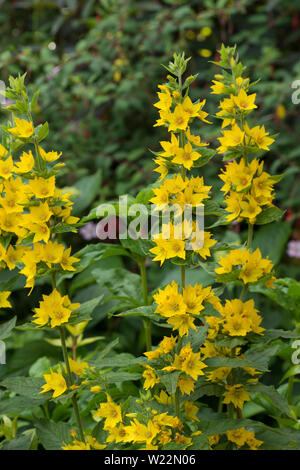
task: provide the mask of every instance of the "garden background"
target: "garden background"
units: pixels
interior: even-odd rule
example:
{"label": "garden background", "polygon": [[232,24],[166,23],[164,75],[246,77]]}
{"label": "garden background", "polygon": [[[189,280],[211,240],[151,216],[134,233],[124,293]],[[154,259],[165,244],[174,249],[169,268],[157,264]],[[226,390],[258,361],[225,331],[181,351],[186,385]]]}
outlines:
{"label": "garden background", "polygon": [[[259,80],[255,87],[258,107],[257,118],[271,134],[280,134],[264,158],[267,170],[272,174],[286,173],[277,190],[276,205],[286,211],[282,220],[259,228],[256,233],[254,245],[259,246],[264,256],[268,255],[276,266],[277,278],[300,278],[300,194],[299,175],[300,153],[300,105],[292,102],[293,82],[300,78],[300,3],[294,1],[166,0],[108,0],[0,1],[0,79],[6,83],[10,75],[27,73],[26,80],[30,91],[40,90],[39,104],[35,108],[37,124],[48,121],[50,126],[47,145],[50,150],[62,151],[61,160],[66,164],[58,179],[58,187],[68,187],[73,193],[74,215],[82,217],[101,202],[115,200],[122,194],[134,195],[155,180],[151,150],[159,151],[159,140],[165,140],[166,132],[163,127],[152,127],[158,115],[153,103],[157,100],[157,85],[163,82],[167,74],[161,65],[168,63],[174,52],[185,51],[187,57],[191,57],[188,73],[199,74],[191,90],[191,98],[207,99],[205,110],[214,114],[219,99],[210,93],[211,81],[218,68],[208,60],[218,60],[217,51],[223,42],[227,46],[238,44],[238,51],[252,81]],[[7,340],[7,365],[0,368],[0,377],[40,374],[50,361],[59,361],[60,351],[51,340],[44,341],[45,331],[15,330]],[[115,351],[142,354],[144,347],[142,323],[135,318],[122,319],[111,316],[115,300],[96,306],[87,328],[89,338],[102,337],[100,348],[118,338]],[[118,276],[118,269],[126,266],[134,274],[139,270],[131,260],[117,257],[99,260],[69,283],[69,289],[74,301],[83,302],[109,293],[112,285],[126,289],[126,282]],[[300,289],[295,287],[293,302],[271,292],[268,297],[254,294],[256,304],[263,314],[265,327],[292,329],[300,317]],[[20,325],[31,318],[32,307],[46,290],[40,279],[29,299],[21,280],[13,286],[11,300]],[[178,268],[166,263],[161,269],[152,262],[148,269],[150,290],[178,278]],[[75,233],[65,235],[75,251],[98,242],[93,221]],[[205,168],[205,182],[212,186],[213,197],[217,200],[221,185],[217,175],[224,162],[217,155]],[[283,375],[284,350],[281,356],[273,357],[272,374],[266,374],[265,383],[273,383]],[[241,238],[240,226],[236,224],[220,230],[222,241],[239,243]],[[212,118],[212,125],[204,127],[201,136],[216,149],[219,122]],[[203,271],[195,270],[187,274],[187,282],[201,282],[207,286],[212,279]],[[8,281],[14,274],[6,270],[0,274],[0,281]],[[127,382],[128,393],[137,394],[136,384]],[[12,318],[6,309],[0,313],[1,322]],[[153,337],[161,338],[161,329],[153,327]],[[92,340],[81,347],[87,351],[94,346]],[[5,121],[6,113],[1,109],[0,120]],[[102,273],[96,280],[94,272]]]}

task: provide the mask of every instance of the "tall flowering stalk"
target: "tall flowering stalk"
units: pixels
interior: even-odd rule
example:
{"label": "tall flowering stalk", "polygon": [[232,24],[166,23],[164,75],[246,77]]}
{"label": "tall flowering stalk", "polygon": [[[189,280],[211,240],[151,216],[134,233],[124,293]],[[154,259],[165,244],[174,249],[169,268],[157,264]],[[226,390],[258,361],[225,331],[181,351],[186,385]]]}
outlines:
{"label": "tall flowering stalk", "polygon": [[[6,96],[15,102],[6,108],[12,114],[11,119],[6,126],[2,126],[3,134],[3,141],[0,147],[1,157],[0,161],[1,195],[0,219],[1,237],[0,249],[2,267],[11,270],[18,269],[20,274],[26,277],[25,287],[29,289],[30,294],[38,278],[47,277],[52,280],[52,293],[43,296],[33,318],[33,323],[39,328],[49,326],[58,330],[60,335],[65,368],[60,367],[57,371],[52,371],[44,376],[46,383],[43,387],[43,392],[53,391],[53,398],[58,397],[66,391],[71,392],[73,405],[81,438],[84,442],[84,436],[77,403],[76,395],[71,391],[75,388],[72,374],[76,368],[76,361],[72,361],[68,356],[65,339],[65,326],[71,320],[73,312],[79,308],[80,304],[71,302],[68,296],[60,293],[56,284],[56,275],[76,270],[74,264],[80,260],[71,255],[71,249],[57,240],[57,234],[66,231],[76,231],[76,224],[79,219],[71,215],[72,203],[69,198],[70,194],[65,193],[56,187],[56,177],[65,163],[56,163],[62,154],[55,151],[47,151],[41,143],[48,134],[48,123],[36,126],[33,121],[32,112],[37,104],[38,94],[37,92],[30,101],[24,83],[25,75],[17,78],[10,78],[10,86],[6,91]],[[0,297],[2,303],[7,302],[8,292],[3,292]]]}
{"label": "tall flowering stalk", "polygon": [[[202,231],[202,240],[197,242],[196,235],[201,229],[194,215],[187,221],[179,220],[175,212],[173,220],[162,227],[162,231],[154,239],[155,247],[150,250],[155,255],[154,259],[162,264],[169,259],[180,264],[181,274],[180,288],[174,282],[164,289],[160,289],[154,297],[157,306],[156,310],[179,334],[171,339],[165,338],[156,350],[145,353],[150,362],[158,360],[162,366],[158,374],[150,364],[144,373],[146,379],[145,388],[151,387],[165,377],[170,371],[175,379],[173,396],[176,415],[180,417],[180,395],[190,394],[199,376],[204,374],[203,370],[206,366],[200,359],[200,352],[195,353],[188,338],[190,329],[197,331],[203,324],[200,318],[207,303],[214,304],[219,301],[210,288],[204,289],[202,285],[186,286],[185,277],[186,266],[210,256],[210,250],[216,243],[210,232]],[[192,175],[191,170],[205,165],[214,154],[205,148],[208,144],[202,141],[200,136],[192,134],[190,126],[195,119],[209,124],[206,118],[208,114],[203,110],[205,100],[193,103],[188,95],[189,87],[196,77],[190,75],[183,83],[182,76],[186,69],[188,59],[175,55],[174,60],[166,69],[174,76],[168,76],[168,83],[160,86],[159,101],[154,105],[158,108],[160,116],[155,126],[167,126],[171,140],[161,142],[163,152],[159,153],[154,162],[159,166],[154,170],[160,173],[160,186],[154,190],[155,195],[150,201],[167,214],[170,205],[179,205],[182,215],[188,206],[194,210],[209,198],[210,187],[205,185],[202,177]]]}
{"label": "tall flowering stalk", "polygon": [[[274,220],[280,216],[280,211],[272,205],[273,197],[273,186],[280,177],[272,177],[263,170],[263,163],[250,157],[254,151],[266,150],[273,140],[261,127],[250,128],[245,117],[256,107],[254,94],[247,93],[250,86],[249,79],[242,78],[243,67],[229,54],[235,51],[222,49],[224,60],[219,65],[229,66],[231,73],[224,72],[224,76],[219,75],[212,88],[214,92],[227,92],[231,96],[220,103],[221,111],[216,115],[223,120],[223,127],[231,126],[223,132],[217,152],[225,154],[225,159],[231,160],[220,175],[225,184],[222,189],[225,193],[225,210],[219,207],[220,219],[212,226],[225,225],[236,219],[248,223],[248,236],[244,248],[231,250],[226,256],[217,257],[219,266],[215,267],[216,282],[223,283],[233,282],[241,286],[240,298],[221,300],[210,286],[205,288],[200,284],[185,286],[185,267],[201,265],[216,250],[222,248],[207,230],[202,233],[203,247],[195,246],[192,229],[199,232],[200,228],[193,219],[190,223],[190,230],[183,230],[183,236],[176,238],[176,216],[167,228],[163,224],[161,233],[154,239],[155,247],[150,250],[161,264],[169,260],[181,265],[181,288],[174,282],[154,294],[156,310],[177,333],[175,337],[165,337],[156,349],[145,353],[149,361],[144,372],[145,388],[165,387],[174,404],[177,417],[183,413],[186,419],[196,421],[197,406],[184,398],[195,392],[201,394],[201,389],[219,396],[219,413],[225,404],[230,418],[241,418],[244,403],[248,400],[262,370],[251,361],[251,341],[263,334],[264,330],[260,325],[262,320],[252,300],[244,301],[249,284],[264,282],[270,289],[275,278],[271,261],[262,257],[260,250],[251,251],[254,222],[263,223],[267,220]],[[203,176],[190,176],[188,172],[207,163],[214,153],[205,147],[200,137],[191,134],[190,123],[197,118],[207,123],[207,114],[202,109],[205,101],[192,103],[188,95],[188,87],[195,77],[188,77],[183,84],[182,78],[187,62],[183,56],[175,56],[174,62],[166,69],[176,77],[168,77],[168,83],[160,86],[159,102],[154,105],[159,109],[160,117],[156,124],[166,126],[171,134],[169,141],[160,142],[164,151],[156,155],[156,162],[161,184],[150,201],[167,210],[167,205],[177,203],[183,208],[187,203],[195,207],[202,203],[209,210],[208,202],[210,187],[204,185]],[[254,437],[254,431],[241,428],[235,433],[228,430],[227,439],[239,447],[246,444],[255,450],[263,443]],[[211,445],[217,445],[220,435],[211,435],[210,440]],[[206,269],[211,271],[215,263],[208,260]],[[165,236],[169,230],[170,236]]]}
{"label": "tall flowering stalk", "polygon": [[[281,211],[273,205],[273,186],[281,176],[271,176],[263,170],[263,165],[254,154],[267,149],[273,140],[261,126],[251,127],[247,120],[248,114],[255,109],[255,95],[250,92],[251,83],[242,76],[244,69],[235,56],[235,48],[222,48],[220,65],[223,69],[222,74],[217,75],[212,87],[213,92],[230,95],[220,103],[221,111],[216,114],[222,121],[222,137],[217,151],[208,148],[199,135],[193,134],[191,127],[200,120],[208,125],[207,114],[203,109],[205,101],[192,102],[189,96],[189,86],[196,77],[191,76],[183,80],[188,61],[183,55],[176,55],[167,68],[170,74],[158,93],[159,100],[155,105],[159,112],[159,119],[155,125],[166,127],[170,135],[161,143],[162,151],[155,153],[156,170],[159,174],[159,187],[156,183],[150,196],[145,196],[155,207],[159,229],[150,252],[161,265],[168,261],[180,266],[180,285],[174,281],[153,293],[154,304],[150,305],[145,278],[145,264],[140,264],[143,281],[144,302],[147,307],[148,318],[171,330],[172,334],[164,336],[157,346],[145,352],[145,357],[136,359],[141,365],[144,391],[118,404],[115,384],[109,381],[102,370],[68,359],[64,360],[70,367],[67,377],[73,372],[78,376],[83,374],[84,380],[77,382],[81,389],[92,386],[89,390],[94,393],[105,391],[92,415],[106,441],[102,446],[91,436],[81,440],[73,433],[73,442],[62,448],[67,449],[152,449],[248,449],[257,450],[268,441],[271,449],[276,432],[289,442],[288,447],[297,446],[299,441],[295,422],[288,404],[276,390],[259,382],[260,375],[267,371],[268,360],[274,353],[272,338],[293,337],[293,332],[274,330],[268,334],[262,326],[262,318],[252,298],[247,301],[252,285],[261,284],[268,290],[276,285],[273,266],[270,260],[263,257],[259,249],[252,250],[253,228],[255,224],[263,224],[280,217]],[[200,169],[218,152],[228,161],[220,176],[224,183],[222,190],[225,194],[222,206],[210,199],[213,188],[206,186]],[[274,409],[280,408],[279,418],[280,430],[271,428],[261,422],[243,418],[244,405],[258,395],[267,399]],[[243,246],[223,244],[212,237],[211,229],[229,224],[234,220],[247,225],[248,233]],[[185,272],[187,268],[203,268],[212,275],[217,286],[186,285]],[[53,388],[55,396],[61,395],[67,386],[57,373],[46,377],[45,391]],[[219,218],[204,229],[198,217],[198,207],[204,208],[204,213]],[[47,296],[45,309],[36,311],[36,321],[44,323],[43,316],[50,310]],[[204,395],[212,398],[208,405],[197,401]],[[126,358],[117,357],[118,363],[125,361],[126,369],[129,365]],[[288,420],[288,429],[284,430],[282,415]],[[188,218],[182,217],[187,209],[191,209]],[[114,363],[113,355],[109,360],[109,365]]]}

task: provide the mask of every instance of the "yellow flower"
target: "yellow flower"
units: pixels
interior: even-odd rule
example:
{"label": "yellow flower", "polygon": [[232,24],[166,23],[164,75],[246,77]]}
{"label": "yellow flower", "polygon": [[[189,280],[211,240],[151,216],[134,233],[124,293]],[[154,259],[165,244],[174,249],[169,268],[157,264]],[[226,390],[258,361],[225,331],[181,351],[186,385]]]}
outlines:
{"label": "yellow flower", "polygon": [[55,161],[61,156],[62,152],[59,153],[54,151],[46,152],[45,151],[42,147],[39,146],[38,148],[41,156],[43,160],[48,161],[46,162],[51,162]]}
{"label": "yellow flower", "polygon": [[218,444],[220,437],[220,435],[218,434],[214,434],[209,436],[208,437],[210,446],[214,446],[214,445]]}
{"label": "yellow flower", "polygon": [[221,146],[217,149],[219,153],[223,153],[227,151],[229,147],[235,147],[243,144],[245,132],[241,130],[237,124],[234,124],[231,130],[229,130],[223,131],[223,137],[217,138],[220,142]]}
{"label": "yellow flower", "polygon": [[243,389],[243,385],[241,384],[236,384],[234,385],[227,385],[224,387],[228,390],[227,391],[224,395],[223,403],[226,404],[232,403],[235,407],[236,408],[242,409],[245,401],[249,401],[250,399],[248,392]]}
{"label": "yellow flower", "polygon": [[174,295],[158,306],[155,312],[160,314],[166,317],[171,317],[177,315],[184,315],[186,312],[186,305],[183,298],[181,294],[174,294]]}
{"label": "yellow flower", "polygon": [[177,137],[172,132],[171,137],[171,142],[165,141],[161,141],[160,143],[164,150],[164,153],[160,154],[164,157],[172,157],[176,152],[179,147],[179,141]]}
{"label": "yellow flower", "polygon": [[49,319],[50,320],[52,328],[60,325],[64,323],[68,322],[70,316],[73,310],[77,309],[80,304],[71,304],[71,303],[67,296],[61,296],[59,292],[55,288],[49,296],[43,295],[43,299],[40,303],[40,307],[35,309],[34,321],[38,326],[42,326],[48,323]]}
{"label": "yellow flower", "polygon": [[81,362],[73,360],[70,356],[69,359],[70,371],[79,376],[85,371],[85,369],[89,367],[87,362]]}
{"label": "yellow flower", "polygon": [[34,166],[34,158],[31,151],[30,149],[28,153],[24,152],[23,153],[20,158],[20,162],[16,162],[16,166],[14,170],[16,174],[24,174],[30,172]]}
{"label": "yellow flower", "polygon": [[186,306],[186,310],[188,313],[197,315],[201,313],[199,312],[204,309],[203,302],[203,297],[199,296],[197,292],[197,286],[191,286],[189,285],[183,289],[183,300]]}
{"label": "yellow flower", "polygon": [[211,382],[215,383],[221,381],[225,381],[227,378],[232,369],[229,367],[220,367],[212,371],[207,374],[207,379]]}
{"label": "yellow flower", "polygon": [[217,240],[211,238],[212,234],[209,232],[203,232],[203,240],[201,235],[200,240],[198,240],[194,239],[191,244],[192,248],[194,252],[199,254],[203,259],[205,259],[211,255],[210,248],[216,244]]}
{"label": "yellow flower", "polygon": [[155,195],[154,197],[150,199],[150,202],[153,204],[157,204],[155,205],[159,206],[160,211],[162,207],[169,204],[169,196],[168,191],[163,188],[154,188],[153,191]]}
{"label": "yellow flower", "polygon": [[0,146],[0,157],[1,159],[5,157],[7,155],[8,151],[1,143]]}
{"label": "yellow flower", "polygon": [[158,102],[154,104],[154,106],[161,110],[167,111],[170,109],[172,102],[172,97],[168,88],[166,87],[164,87],[162,92],[158,92],[159,101]]}
{"label": "yellow flower", "polygon": [[69,271],[73,271],[77,270],[73,267],[73,264],[78,262],[80,261],[79,258],[74,257],[70,256],[71,251],[71,247],[68,247],[70,248],[64,250],[59,261],[60,264],[63,270]]}
{"label": "yellow flower", "polygon": [[202,156],[198,152],[194,151],[192,146],[189,141],[187,144],[185,144],[184,148],[178,148],[175,153],[175,157],[173,158],[172,162],[178,164],[183,165],[184,168],[190,169],[193,165],[194,161],[198,160]]}
{"label": "yellow flower", "polygon": [[160,380],[156,375],[154,371],[150,366],[146,365],[144,365],[146,368],[142,375],[145,379],[144,386],[145,390],[147,390],[154,387],[154,385],[160,382]]}
{"label": "yellow flower", "polygon": [[7,189],[4,197],[0,199],[0,203],[5,210],[7,214],[10,213],[22,213],[23,211],[23,205],[21,205],[26,203],[27,199],[26,195],[20,191],[21,192],[13,192]]}
{"label": "yellow flower", "polygon": [[242,88],[237,96],[233,96],[234,103],[243,111],[250,110],[257,108],[257,107],[254,103],[256,95],[257,94],[246,95],[248,94],[244,91]]}
{"label": "yellow flower", "polygon": [[64,251],[64,246],[57,242],[53,242],[49,241],[44,247],[43,245],[43,261],[47,264],[50,269],[53,263],[54,264],[60,263],[60,260],[61,262]]}
{"label": "yellow flower", "polygon": [[92,386],[90,389],[91,392],[94,393],[99,393],[102,389],[100,386],[96,385],[97,386]]}
{"label": "yellow flower", "polygon": [[196,415],[199,410],[197,406],[192,402],[188,401],[185,401],[184,405],[185,409],[185,412],[188,418],[193,421],[200,421],[197,417]]}
{"label": "yellow flower", "polygon": [[211,87],[212,91],[210,92],[213,94],[221,94],[225,93],[226,88],[224,84],[221,82],[216,80],[212,80],[213,85]]}
{"label": "yellow flower", "polygon": [[99,418],[105,418],[104,429],[106,430],[112,428],[114,428],[117,424],[122,422],[122,418],[121,407],[113,402],[109,394],[107,394],[107,401],[106,403],[102,403],[100,404],[100,408],[95,412],[94,417]]}
{"label": "yellow flower", "polygon": [[250,129],[247,123],[245,125],[245,130],[248,136],[252,138],[257,146],[259,148],[265,150],[269,150],[269,145],[270,145],[274,142],[274,138],[268,137],[269,133],[266,132],[264,126],[261,127],[257,126],[253,127],[255,128]]}
{"label": "yellow flower", "polygon": [[[170,240],[165,240],[166,242],[165,246],[166,254],[166,259],[177,257],[184,259],[186,258],[185,243],[183,240],[177,239],[168,239]],[[156,243],[156,240],[153,241]]]}
{"label": "yellow flower", "polygon": [[197,329],[195,325],[194,324],[194,319],[191,315],[185,314],[181,315],[175,315],[168,318],[167,323],[168,323],[173,326],[173,330],[178,329],[179,336],[183,336],[186,334],[188,335],[189,328],[191,328],[195,330]]}
{"label": "yellow flower", "polygon": [[35,223],[40,223],[38,224],[46,223],[50,218],[52,214],[52,211],[51,211],[47,202],[42,203],[42,201],[38,206],[34,206],[30,207],[30,220]]}
{"label": "yellow flower", "polygon": [[29,187],[30,191],[34,194],[35,197],[43,199],[46,198],[53,197],[55,189],[55,176],[53,176],[47,179],[40,177],[36,177],[32,180],[30,180]]}
{"label": "yellow flower", "polygon": [[169,118],[169,126],[168,131],[170,132],[171,131],[184,130],[187,128],[190,116],[184,109],[182,105],[178,104],[175,108],[173,113],[170,113]]}
{"label": "yellow flower", "polygon": [[204,103],[199,103],[193,104],[189,96],[186,96],[181,104],[184,111],[184,112],[190,116],[190,118],[198,116],[199,112],[201,109]]}
{"label": "yellow flower", "polygon": [[243,199],[243,194],[241,194],[234,192],[230,192],[229,197],[228,195],[225,199],[226,205],[226,211],[230,213],[230,215],[226,216],[227,221],[229,222],[234,220],[238,218],[241,210],[241,203]]}
{"label": "yellow flower", "polygon": [[161,389],[159,397],[158,395],[154,395],[154,397],[158,403],[165,405],[171,406],[173,402],[173,401],[172,397],[167,394],[163,389],[162,391]]}
{"label": "yellow flower", "polygon": [[47,374],[43,375],[44,379],[45,379],[46,383],[42,388],[43,390],[39,393],[44,393],[49,391],[52,390],[54,391],[52,397],[55,398],[63,394],[67,389],[66,381],[60,372],[55,373],[50,368],[50,374]]}
{"label": "yellow flower", "polygon": [[182,395],[186,394],[189,395],[190,395],[191,392],[194,391],[194,382],[191,378],[185,377],[180,376],[178,379],[177,385],[180,390]]}
{"label": "yellow flower", "polygon": [[9,132],[17,137],[22,138],[29,138],[34,132],[33,124],[24,119],[20,119],[14,116],[15,126],[7,131]]}
{"label": "yellow flower", "polygon": [[241,202],[240,204],[241,208],[240,217],[248,218],[250,223],[255,223],[255,219],[258,214],[262,212],[261,208],[254,198],[250,195],[247,195]]}
{"label": "yellow flower", "polygon": [[124,442],[128,442],[129,440],[129,434],[126,426],[124,426],[121,422],[119,425],[109,429],[109,435],[106,440],[106,442],[117,442],[115,443]]}
{"label": "yellow flower", "polygon": [[190,375],[196,381],[199,375],[204,375],[203,368],[208,367],[201,361],[200,360],[200,352],[198,353],[193,353],[190,347],[190,343],[188,343],[185,348],[182,348],[181,353],[180,351],[179,357],[183,359],[182,363],[181,364],[180,369],[188,375]]}
{"label": "yellow flower", "polygon": [[171,178],[166,180],[164,183],[164,187],[167,191],[173,195],[182,191],[186,188],[187,184],[187,181],[183,180],[182,176],[179,173]]}
{"label": "yellow flower", "polygon": [[10,308],[12,307],[9,301],[7,300],[11,293],[10,291],[1,291],[0,294],[0,308]]}
{"label": "yellow flower", "polygon": [[0,162],[0,177],[1,177],[6,180],[11,177],[11,176],[13,169],[13,161],[11,156],[5,160],[1,159]]}

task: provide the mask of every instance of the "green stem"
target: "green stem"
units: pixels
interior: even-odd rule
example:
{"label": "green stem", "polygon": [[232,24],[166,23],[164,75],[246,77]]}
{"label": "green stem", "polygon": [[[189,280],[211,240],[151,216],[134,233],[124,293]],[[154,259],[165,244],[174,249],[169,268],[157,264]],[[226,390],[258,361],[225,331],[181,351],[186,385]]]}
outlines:
{"label": "green stem", "polygon": [[244,285],[241,292],[240,296],[240,300],[243,301],[244,301],[248,288],[248,284],[244,284]]}
{"label": "green stem", "polygon": [[175,397],[175,413],[178,419],[180,419],[180,391],[179,387],[176,388]]}
{"label": "green stem", "polygon": [[[248,226],[247,246],[247,249],[250,250],[252,245],[253,237],[253,231],[254,225],[249,223]],[[248,285],[246,284],[245,284],[242,289],[240,296],[240,300],[243,301],[246,295],[248,289]]]}
{"label": "green stem", "polygon": [[[65,338],[65,332],[64,327],[65,326],[61,325],[58,328],[60,333],[61,345],[63,353],[64,361],[66,366],[67,374],[67,384],[69,390],[72,385],[73,385],[73,381],[70,367],[69,360]],[[72,402],[79,430],[81,441],[85,442],[84,432],[83,429],[81,421],[76,395],[74,394],[72,397]]]}
{"label": "green stem", "polygon": [[222,395],[219,399],[218,406],[218,413],[222,413],[223,405],[223,398]]}
{"label": "green stem", "polygon": [[181,265],[181,290],[182,292],[185,287],[185,278],[186,270],[185,265]]}
{"label": "green stem", "polygon": [[146,347],[147,351],[151,351],[152,347],[152,343],[151,326],[151,321],[148,319],[144,319],[143,322],[144,326],[145,338]]}
{"label": "green stem", "polygon": [[227,406],[228,414],[230,419],[233,419],[234,417],[234,407],[232,403],[229,403]]}
{"label": "green stem", "polygon": [[143,258],[143,259],[139,264],[142,282],[142,286],[143,298],[144,305],[148,305],[148,289],[147,284],[146,265],[146,258]]}
{"label": "green stem", "polygon": [[247,248],[250,249],[252,244],[253,236],[253,231],[254,225],[249,223],[248,226],[248,233],[247,244]]}
{"label": "green stem", "polygon": [[293,393],[294,380],[294,376],[290,376],[288,381],[287,398],[288,403],[291,405]]}
{"label": "green stem", "polygon": [[[73,380],[71,371],[69,361],[65,337],[65,332],[64,325],[60,325],[58,328],[60,335],[61,344],[63,355],[64,361],[66,366],[67,374],[66,381],[69,390],[73,384]],[[85,438],[80,416],[76,395],[75,393],[72,397],[72,402],[77,422],[79,430],[81,440],[85,443]],[[56,289],[56,273],[51,271],[51,275],[52,285],[53,289]]]}
{"label": "green stem", "polygon": [[[147,283],[146,262],[146,258],[143,258],[139,263],[140,272],[141,276],[142,284],[143,302],[145,306],[147,306],[149,302],[148,301],[148,287]],[[147,351],[150,351],[152,347],[151,326],[151,320],[147,319],[144,319],[143,322],[144,326],[145,338],[146,347]]]}

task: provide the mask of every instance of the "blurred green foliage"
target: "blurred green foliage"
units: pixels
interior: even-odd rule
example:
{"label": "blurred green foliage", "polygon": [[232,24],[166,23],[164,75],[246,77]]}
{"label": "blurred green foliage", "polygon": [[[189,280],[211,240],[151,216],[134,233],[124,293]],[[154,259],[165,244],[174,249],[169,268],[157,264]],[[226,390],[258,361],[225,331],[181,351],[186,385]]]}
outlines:
{"label": "blurred green foliage", "polygon": [[[282,261],[278,268],[278,275],[299,278],[299,260],[284,255],[289,237],[300,240],[299,207],[300,196],[299,173],[300,152],[299,147],[300,133],[299,104],[293,104],[291,97],[296,90],[291,86],[300,76],[300,61],[298,50],[300,35],[300,5],[293,1],[213,0],[65,0],[49,1],[29,0],[0,1],[0,56],[1,78],[5,83],[10,75],[27,72],[27,80],[32,91],[40,88],[40,96],[35,115],[39,122],[49,121],[48,150],[62,151],[66,166],[59,182],[60,186],[74,186],[76,215],[86,215],[92,206],[125,193],[135,196],[138,191],[154,181],[152,156],[148,148],[159,150],[159,141],[167,137],[164,128],[152,126],[158,116],[153,104],[156,100],[157,85],[162,82],[166,73],[160,64],[168,62],[174,52],[183,51],[192,58],[188,72],[199,75],[193,84],[192,98],[207,98],[205,109],[212,114],[216,114],[219,96],[209,94],[211,81],[218,68],[209,61],[218,59],[217,51],[223,41],[227,45],[238,44],[238,51],[248,68],[247,73],[253,80],[259,80],[255,87],[259,109],[255,116],[271,134],[279,134],[270,151],[264,155],[265,164],[272,174],[287,172],[277,189],[277,204],[283,209],[288,209],[288,221],[258,229],[256,236],[264,255],[268,254],[276,264]],[[206,168],[205,179],[212,187],[212,197],[218,199],[220,183],[217,175],[222,164],[221,158],[215,157]],[[193,130],[204,136],[214,147],[218,145],[216,139],[220,134],[220,121],[211,117],[212,124]],[[243,238],[243,227],[235,226],[223,236],[222,229],[219,234],[226,241],[239,243]],[[165,276],[168,280],[172,272],[169,268],[161,274],[152,266],[149,275],[155,286]],[[83,246],[83,239],[73,234],[72,244],[75,249]],[[20,294],[24,307],[30,303]],[[2,108],[0,120],[5,118]]]}
{"label": "blurred green foliage", "polygon": [[[240,53],[253,80],[260,79],[255,89],[258,94],[260,123],[280,135],[267,158],[271,173],[289,171],[278,192],[278,199],[284,208],[298,209],[300,187],[297,173],[299,168],[299,115],[297,107],[291,100],[293,82],[300,77],[300,61],[298,53],[300,5],[293,1],[214,0],[91,0],[21,1],[1,1],[0,23],[1,27],[0,49],[1,79],[5,81],[9,75],[27,72],[31,87],[40,89],[40,120],[51,122],[50,145],[62,151],[67,167],[64,184],[71,185],[79,179],[100,169],[103,175],[101,190],[96,196],[101,200],[129,192],[134,195],[137,190],[153,180],[151,155],[147,149],[156,147],[165,130],[152,127],[157,113],[153,105],[156,99],[157,84],[163,80],[162,63],[167,63],[174,51],[183,51],[193,58],[190,72],[199,74],[193,90],[193,97],[207,98],[207,110],[215,113],[217,100],[210,92],[210,82],[217,68],[208,62],[217,58],[216,51],[222,42],[228,45],[238,44]],[[219,121],[214,119],[212,125],[198,130],[214,143]],[[211,175],[217,189],[216,175],[218,163],[214,161],[211,165]]]}

